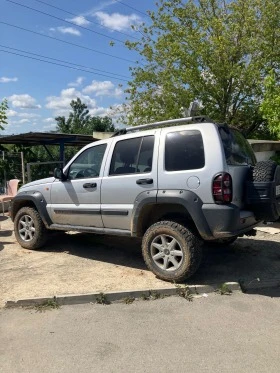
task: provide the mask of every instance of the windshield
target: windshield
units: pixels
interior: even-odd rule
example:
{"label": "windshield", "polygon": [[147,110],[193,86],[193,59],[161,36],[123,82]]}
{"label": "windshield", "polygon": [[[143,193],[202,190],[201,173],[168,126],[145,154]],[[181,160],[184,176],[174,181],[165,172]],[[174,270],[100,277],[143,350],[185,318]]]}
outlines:
{"label": "windshield", "polygon": [[256,165],[256,158],[252,148],[241,132],[235,129],[231,129],[225,126],[220,126],[219,130],[224,149],[226,160],[228,165]]}

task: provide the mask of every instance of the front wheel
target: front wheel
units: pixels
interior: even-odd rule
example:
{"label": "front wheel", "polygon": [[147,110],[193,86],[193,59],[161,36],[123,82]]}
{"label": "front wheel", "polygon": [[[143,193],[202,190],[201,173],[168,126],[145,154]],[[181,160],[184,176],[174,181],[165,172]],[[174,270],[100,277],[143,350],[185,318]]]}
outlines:
{"label": "front wheel", "polygon": [[199,267],[202,257],[202,249],[201,240],[193,233],[185,227],[178,223],[171,221],[161,221],[149,227],[144,236],[142,242],[142,251],[143,257],[148,268],[159,278],[163,280],[179,282],[188,278],[194,274]]}
{"label": "front wheel", "polygon": [[24,248],[33,250],[38,249],[43,246],[46,241],[47,237],[47,231],[41,218],[38,212],[34,208],[28,207],[22,207],[17,213],[15,217],[14,224],[14,229],[16,238],[20,245]]}

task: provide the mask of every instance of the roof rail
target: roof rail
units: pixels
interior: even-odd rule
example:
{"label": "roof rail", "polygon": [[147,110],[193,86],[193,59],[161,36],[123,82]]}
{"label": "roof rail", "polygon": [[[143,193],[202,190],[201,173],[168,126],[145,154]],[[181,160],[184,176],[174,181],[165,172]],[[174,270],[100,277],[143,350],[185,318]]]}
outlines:
{"label": "roof rail", "polygon": [[169,126],[178,125],[186,123],[197,123],[208,122],[212,123],[213,121],[209,118],[206,116],[196,116],[192,117],[188,117],[155,122],[143,125],[135,126],[129,128],[125,128],[118,131],[114,134],[111,136],[113,137],[131,132],[149,129],[156,128],[156,127]]}

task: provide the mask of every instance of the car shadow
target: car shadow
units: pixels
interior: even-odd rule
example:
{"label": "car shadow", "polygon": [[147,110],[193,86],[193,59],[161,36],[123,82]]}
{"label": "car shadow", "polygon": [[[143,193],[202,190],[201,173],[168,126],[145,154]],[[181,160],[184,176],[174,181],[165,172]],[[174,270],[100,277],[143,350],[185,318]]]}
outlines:
{"label": "car shadow", "polygon": [[120,265],[143,270],[147,269],[143,260],[141,250],[141,240],[135,238],[115,236],[101,235],[82,233],[69,234],[62,232],[56,232],[51,234],[45,246],[41,251],[50,252],[62,252],[92,260],[110,263],[117,265]]}
{"label": "car shadow", "polygon": [[[220,285],[226,282],[239,282],[245,292],[249,293],[254,290],[256,293],[263,294],[263,288],[270,288],[276,284],[280,283],[280,243],[274,241],[240,238],[234,244],[230,245],[219,246],[219,247],[204,245],[204,254],[202,262],[197,272],[186,283],[190,285]],[[127,237],[111,236],[106,236],[82,233],[68,234],[58,232],[52,234],[46,246],[43,251],[65,252],[70,255],[74,255],[90,259],[138,269],[145,270],[146,266],[142,257],[141,250],[141,240]],[[276,290],[273,294],[277,294]]]}

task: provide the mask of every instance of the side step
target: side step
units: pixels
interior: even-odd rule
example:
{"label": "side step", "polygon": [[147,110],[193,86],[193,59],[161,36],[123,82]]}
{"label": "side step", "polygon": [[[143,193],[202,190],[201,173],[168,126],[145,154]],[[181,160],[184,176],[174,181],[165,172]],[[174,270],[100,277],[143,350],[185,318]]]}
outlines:
{"label": "side step", "polygon": [[48,229],[54,230],[71,231],[75,231],[89,233],[112,235],[121,236],[126,236],[131,237],[131,233],[129,230],[115,229],[104,228],[90,227],[79,226],[69,225],[55,224],[51,224]]}

